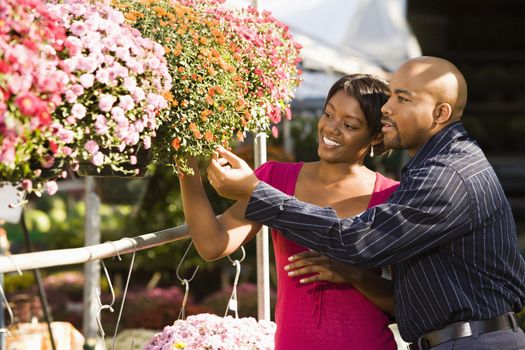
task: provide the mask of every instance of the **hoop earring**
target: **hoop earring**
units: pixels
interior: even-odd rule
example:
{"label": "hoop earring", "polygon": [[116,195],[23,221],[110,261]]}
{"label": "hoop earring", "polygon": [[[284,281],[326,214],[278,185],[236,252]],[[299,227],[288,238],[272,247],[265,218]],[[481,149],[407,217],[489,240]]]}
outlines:
{"label": "hoop earring", "polygon": [[371,146],[370,155],[371,158],[374,157],[374,150],[373,146]]}

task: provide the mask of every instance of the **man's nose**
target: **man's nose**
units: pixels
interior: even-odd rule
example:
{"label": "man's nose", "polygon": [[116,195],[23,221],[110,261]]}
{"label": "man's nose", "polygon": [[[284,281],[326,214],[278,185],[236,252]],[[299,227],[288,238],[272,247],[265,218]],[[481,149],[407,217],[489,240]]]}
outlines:
{"label": "man's nose", "polygon": [[389,104],[389,99],[381,108],[381,113],[384,115],[391,115],[391,110]]}

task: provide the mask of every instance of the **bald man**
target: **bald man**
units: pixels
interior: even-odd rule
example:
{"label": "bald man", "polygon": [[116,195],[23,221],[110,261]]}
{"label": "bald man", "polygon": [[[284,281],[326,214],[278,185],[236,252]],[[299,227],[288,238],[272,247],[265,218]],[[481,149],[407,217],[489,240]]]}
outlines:
{"label": "bald man", "polygon": [[395,149],[407,149],[411,159],[403,170],[399,188],[388,202],[367,210],[357,217],[340,219],[332,208],[322,208],[296,200],[258,180],[245,162],[221,148],[221,159],[212,159],[208,171],[209,180],[221,196],[239,200],[249,200],[245,218],[278,229],[289,239],[347,264],[374,267],[393,265],[395,287],[396,319],[403,339],[412,343],[411,349],[525,349],[525,336],[519,327],[515,312],[522,310],[525,303],[525,262],[519,252],[514,221],[510,207],[497,177],[478,145],[470,139],[460,121],[467,98],[467,85],[461,72],[450,62],[436,57],[421,57],[405,61],[393,75],[390,84],[391,96],[382,109],[384,115],[383,122],[384,144]]}

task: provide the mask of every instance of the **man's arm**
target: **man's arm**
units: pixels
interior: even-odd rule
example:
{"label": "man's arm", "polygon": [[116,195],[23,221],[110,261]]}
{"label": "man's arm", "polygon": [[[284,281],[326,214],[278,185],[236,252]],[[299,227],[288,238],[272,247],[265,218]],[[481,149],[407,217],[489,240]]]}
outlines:
{"label": "man's arm", "polygon": [[[246,212],[247,219],[281,230],[284,236],[307,247],[345,263],[367,266],[382,266],[396,263],[418,254],[435,248],[452,241],[472,230],[472,218],[467,190],[462,178],[451,168],[438,164],[429,164],[410,170],[404,177],[398,189],[388,202],[371,208],[358,217],[341,219],[332,208],[323,208],[297,200],[258,180],[248,165],[234,154],[223,149],[219,149],[220,159],[215,156],[208,168],[208,176],[212,185],[221,196],[238,200],[250,198]],[[230,163],[231,168],[222,166],[226,161]]]}
{"label": "man's arm", "polygon": [[303,202],[286,195],[263,182],[258,183],[253,191],[246,212],[246,218],[280,230],[284,236],[323,254],[346,263],[367,266],[382,266],[399,262],[422,252],[438,247],[459,237],[471,230],[471,220],[467,193],[461,177],[452,169],[441,166],[430,166],[412,170],[402,182],[399,188],[388,202],[371,208],[359,216],[352,218],[339,219],[332,208],[323,208]]}

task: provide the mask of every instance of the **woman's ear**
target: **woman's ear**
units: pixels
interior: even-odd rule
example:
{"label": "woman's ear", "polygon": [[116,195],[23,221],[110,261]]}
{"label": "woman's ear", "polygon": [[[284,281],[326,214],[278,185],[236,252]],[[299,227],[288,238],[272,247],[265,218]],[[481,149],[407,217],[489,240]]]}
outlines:
{"label": "woman's ear", "polygon": [[383,133],[381,132],[372,139],[371,144],[372,146],[376,146],[382,144],[383,142]]}
{"label": "woman's ear", "polygon": [[450,121],[452,114],[452,108],[450,104],[448,103],[440,103],[434,108],[433,115],[435,123],[440,124],[444,124]]}

